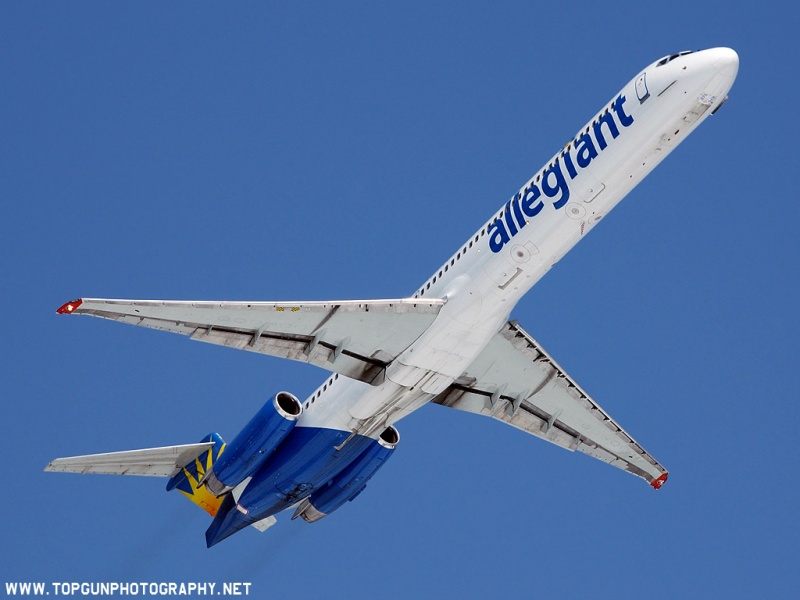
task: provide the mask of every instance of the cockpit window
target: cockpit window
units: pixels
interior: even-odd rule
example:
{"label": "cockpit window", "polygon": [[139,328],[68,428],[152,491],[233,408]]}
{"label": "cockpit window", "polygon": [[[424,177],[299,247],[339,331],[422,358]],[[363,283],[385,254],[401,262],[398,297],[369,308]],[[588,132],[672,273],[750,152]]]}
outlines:
{"label": "cockpit window", "polygon": [[674,54],[667,56],[658,61],[656,67],[662,66],[681,56],[684,56],[692,53],[695,51],[687,50],[689,51],[684,51]]}

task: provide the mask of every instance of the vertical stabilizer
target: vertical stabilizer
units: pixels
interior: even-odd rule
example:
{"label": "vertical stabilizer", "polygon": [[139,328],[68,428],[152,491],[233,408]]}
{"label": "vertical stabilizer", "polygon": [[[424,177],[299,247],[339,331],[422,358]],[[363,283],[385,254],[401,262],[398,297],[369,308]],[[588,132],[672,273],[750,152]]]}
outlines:
{"label": "vertical stabilizer", "polygon": [[223,499],[214,495],[201,483],[208,472],[224,450],[226,445],[223,439],[216,433],[211,433],[201,441],[206,442],[212,442],[213,446],[183,467],[183,469],[170,479],[166,488],[168,492],[176,488],[186,497],[209,513],[212,517],[216,516]]}

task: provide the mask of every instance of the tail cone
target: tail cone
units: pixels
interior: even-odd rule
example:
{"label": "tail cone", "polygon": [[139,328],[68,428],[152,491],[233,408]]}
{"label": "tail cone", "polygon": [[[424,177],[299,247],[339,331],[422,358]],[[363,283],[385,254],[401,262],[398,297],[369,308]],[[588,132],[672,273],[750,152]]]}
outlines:
{"label": "tail cone", "polygon": [[238,510],[232,496],[228,493],[222,503],[212,523],[206,531],[206,540],[208,549],[254,522],[252,519]]}

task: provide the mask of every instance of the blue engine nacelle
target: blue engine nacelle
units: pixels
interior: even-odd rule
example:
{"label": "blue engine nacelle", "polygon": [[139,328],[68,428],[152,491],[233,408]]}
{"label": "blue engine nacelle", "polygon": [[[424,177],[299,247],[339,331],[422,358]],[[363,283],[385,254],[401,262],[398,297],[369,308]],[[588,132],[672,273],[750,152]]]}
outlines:
{"label": "blue engine nacelle", "polygon": [[204,478],[203,483],[212,494],[218,496],[229,491],[255,472],[270,456],[293,429],[303,409],[299,400],[293,395],[287,392],[278,392],[257,413],[231,443],[226,446]]}
{"label": "blue engine nacelle", "polygon": [[352,500],[361,493],[370,479],[392,454],[399,440],[399,433],[393,426],[389,426],[381,434],[379,439],[358,456],[353,462],[334,478],[329,485],[313,492],[310,497],[302,502],[292,518],[300,516],[307,522],[315,522],[339,508],[346,502]]}

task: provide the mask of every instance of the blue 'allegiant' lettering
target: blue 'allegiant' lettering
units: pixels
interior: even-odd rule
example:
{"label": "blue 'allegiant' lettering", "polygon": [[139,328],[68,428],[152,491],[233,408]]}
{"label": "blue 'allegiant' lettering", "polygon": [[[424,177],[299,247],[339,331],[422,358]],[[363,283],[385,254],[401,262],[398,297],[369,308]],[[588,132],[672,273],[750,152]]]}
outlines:
{"label": "blue 'allegiant' lettering", "polygon": [[489,233],[489,245],[492,252],[496,253],[500,251],[504,245],[510,241],[510,238],[505,228],[503,221],[498,218],[490,224]]}
{"label": "blue 'allegiant' lettering", "polygon": [[563,156],[565,163],[570,179],[573,179],[578,175],[573,162],[571,154],[567,151]]}
{"label": "blue 'allegiant' lettering", "polygon": [[522,212],[521,201],[522,193],[518,193],[513,199],[511,203],[517,223],[525,224],[528,222]]}
{"label": "blue 'allegiant' lettering", "polygon": [[584,133],[576,142],[577,152],[577,159],[578,165],[582,168],[586,168],[598,154],[591,137],[588,133]]}
{"label": "blue 'allegiant' lettering", "polygon": [[511,210],[511,204],[513,203],[513,199],[506,205],[505,212],[505,221],[508,227],[508,232],[512,237],[518,233],[518,230],[514,221],[513,216]]}
{"label": "blue 'allegiant' lettering", "polygon": [[634,119],[630,115],[625,114],[624,110],[623,105],[626,99],[624,95],[620,95],[614,102],[612,106],[617,115],[619,119],[621,124],[625,127],[627,127],[633,123]]}
{"label": "blue 'allegiant' lettering", "polygon": [[[541,183],[542,190],[547,197],[551,198],[560,197],[553,204],[554,208],[559,209],[568,201],[570,194],[569,187],[562,172],[559,160],[556,160],[551,167],[545,170]],[[551,176],[554,176],[555,182],[551,185]]]}
{"label": "blue 'allegiant' lettering", "polygon": [[600,150],[603,150],[608,146],[602,131],[602,125],[606,124],[614,140],[618,137],[619,133],[617,126],[612,113],[610,112],[606,112],[593,124],[593,132],[598,143]]}
{"label": "blue 'allegiant' lettering", "polygon": [[[541,178],[541,189],[532,181],[509,201],[500,215],[491,222],[488,229],[489,246],[493,253],[497,253],[523,228],[529,223],[528,219],[537,216],[543,209],[542,192],[546,198],[553,199],[552,206],[557,210],[566,205],[570,197],[569,184],[561,165],[562,158],[570,181],[578,176],[578,168],[585,169],[608,145],[607,134],[614,140],[621,134],[617,122],[626,128],[634,122],[634,118],[625,112],[624,104],[627,98],[621,93],[606,111],[596,119],[588,130],[575,139],[557,159],[543,171]],[[604,124],[606,129],[605,135],[603,129]]]}
{"label": "blue 'allegiant' lettering", "polygon": [[529,217],[534,217],[540,213],[544,206],[543,202],[539,200],[541,193],[537,186],[533,185],[528,189],[523,191],[523,197],[521,201],[522,211]]}

